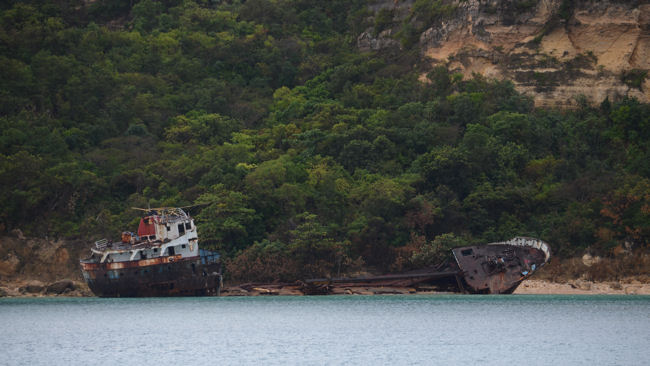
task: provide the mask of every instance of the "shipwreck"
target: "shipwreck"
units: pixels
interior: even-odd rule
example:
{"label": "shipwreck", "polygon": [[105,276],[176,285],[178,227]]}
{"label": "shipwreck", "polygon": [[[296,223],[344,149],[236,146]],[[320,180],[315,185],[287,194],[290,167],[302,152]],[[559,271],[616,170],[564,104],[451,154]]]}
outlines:
{"label": "shipwreck", "polygon": [[200,296],[219,295],[222,284],[221,261],[218,253],[199,248],[197,229],[192,218],[180,208],[157,208],[155,209],[140,209],[146,213],[141,219],[137,233],[123,232],[120,241],[114,242],[104,239],[96,241],[91,249],[91,256],[80,261],[83,278],[95,295],[102,297],[142,297],[165,296]]}
{"label": "shipwreck", "polygon": [[308,279],[300,284],[300,291],[306,294],[319,294],[342,293],[341,289],[352,291],[361,287],[426,288],[434,291],[479,294],[511,294],[524,281],[545,265],[551,257],[551,250],[548,244],[541,240],[527,237],[517,237],[507,241],[491,243],[483,245],[462,247],[452,249],[453,259],[436,266],[403,273],[364,277]]}

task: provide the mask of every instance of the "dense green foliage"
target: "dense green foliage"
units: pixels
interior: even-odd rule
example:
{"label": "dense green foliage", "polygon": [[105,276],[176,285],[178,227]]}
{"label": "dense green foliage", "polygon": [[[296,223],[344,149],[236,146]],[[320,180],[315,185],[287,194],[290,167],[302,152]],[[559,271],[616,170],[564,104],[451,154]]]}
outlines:
{"label": "dense green foliage", "polygon": [[[416,50],[362,54],[356,49],[356,35],[374,23],[363,0],[134,1],[98,0],[87,5],[81,0],[33,1],[0,4],[0,219],[3,231],[18,228],[34,236],[96,238],[136,226],[138,213],[129,207],[202,205],[189,210],[198,220],[202,243],[227,255],[231,275],[237,279],[287,280],[300,276],[327,275],[368,266],[383,270],[430,264],[440,259],[440,251],[456,244],[508,239],[519,234],[546,239],[560,255],[573,255],[588,247],[603,253],[624,242],[646,247],[650,237],[650,106],[628,99],[570,111],[533,109],[531,99],[517,93],[509,82],[474,78],[467,81],[439,66],[428,73],[429,83],[417,80],[428,64]],[[443,11],[437,1],[416,1],[433,18]],[[386,27],[389,18],[376,21]]]}

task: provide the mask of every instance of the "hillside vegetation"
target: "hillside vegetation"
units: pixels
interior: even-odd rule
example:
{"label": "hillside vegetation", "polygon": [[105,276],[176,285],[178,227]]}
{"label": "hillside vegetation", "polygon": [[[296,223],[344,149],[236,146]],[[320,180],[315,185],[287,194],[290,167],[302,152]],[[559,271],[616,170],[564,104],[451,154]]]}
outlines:
{"label": "hillside vegetation", "polygon": [[[650,106],[632,99],[606,100],[596,108],[584,102],[574,111],[535,109],[530,98],[517,93],[510,82],[452,74],[443,67],[426,70],[429,64],[415,44],[400,50],[363,53],[356,48],[356,37],[373,22],[363,0],[251,0],[245,1],[55,0],[3,2],[0,9],[0,230],[21,229],[27,236],[94,240],[137,227],[138,213],[130,207],[192,206],[203,245],[220,251],[227,259],[229,275],[236,280],[290,280],[306,276],[325,276],[364,268],[393,271],[436,263],[451,246],[509,239],[519,234],[548,240],[557,256],[581,255],[586,249],[598,255],[612,255],[614,248],[647,248],[650,235]],[[428,82],[417,80],[426,71]]]}

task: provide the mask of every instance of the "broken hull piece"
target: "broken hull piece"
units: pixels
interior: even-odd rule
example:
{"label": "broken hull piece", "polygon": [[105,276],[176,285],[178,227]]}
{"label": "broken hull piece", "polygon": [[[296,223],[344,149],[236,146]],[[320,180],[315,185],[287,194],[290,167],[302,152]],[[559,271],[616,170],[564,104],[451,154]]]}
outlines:
{"label": "broken hull piece", "polygon": [[141,219],[137,234],[129,232],[122,233],[121,241],[113,243],[105,239],[96,241],[89,257],[80,261],[81,270],[83,277],[94,294],[100,297],[153,297],[176,296],[218,296],[222,287],[221,264],[218,253],[199,248],[197,229],[192,218],[180,208],[161,208],[159,209],[147,209],[147,214]]}
{"label": "broken hull piece", "polygon": [[451,250],[462,273],[462,285],[465,291],[473,293],[506,294],[514,292],[521,282],[530,276],[547,262],[547,252],[550,259],[550,252],[531,246],[520,246],[503,243],[496,243],[487,245],[458,248]]}
{"label": "broken hull piece", "polygon": [[550,247],[544,242],[535,238],[517,237],[505,242],[492,243],[483,245],[454,248],[452,252],[455,260],[437,266],[405,273],[356,278],[311,279],[304,282],[303,289],[304,294],[328,294],[343,289],[351,289],[371,286],[429,288],[433,288],[438,291],[464,293],[483,294],[509,294],[515,291],[521,282],[528,278],[547,263],[551,256]]}

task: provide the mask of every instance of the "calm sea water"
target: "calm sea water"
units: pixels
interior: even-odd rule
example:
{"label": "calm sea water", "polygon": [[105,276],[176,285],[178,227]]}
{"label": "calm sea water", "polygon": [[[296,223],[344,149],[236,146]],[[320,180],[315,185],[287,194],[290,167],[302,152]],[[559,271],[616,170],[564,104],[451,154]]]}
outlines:
{"label": "calm sea water", "polygon": [[417,296],[363,296],[134,299],[57,298],[47,299],[0,299],[0,365],[227,365],[341,364],[362,365],[433,365],[440,364],[463,365],[650,365],[650,296],[547,296],[543,295],[477,296]]}

